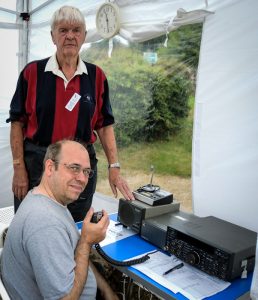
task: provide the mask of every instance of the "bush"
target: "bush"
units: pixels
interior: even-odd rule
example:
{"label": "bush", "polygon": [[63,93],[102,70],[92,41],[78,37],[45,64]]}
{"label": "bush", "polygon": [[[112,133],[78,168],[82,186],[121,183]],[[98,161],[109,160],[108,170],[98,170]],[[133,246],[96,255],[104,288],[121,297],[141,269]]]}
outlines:
{"label": "bush", "polygon": [[115,130],[117,142],[120,146],[129,145],[132,141],[138,140],[142,133],[143,128],[144,130],[147,114],[147,109],[151,101],[151,97],[146,78],[150,77],[150,72],[144,68],[138,67],[131,68],[131,67],[121,65],[109,78],[109,82],[111,89],[111,101],[116,123],[115,124]]}
{"label": "bush", "polygon": [[166,76],[165,74],[158,74],[152,81],[151,91],[152,95],[152,102],[148,109],[148,115],[145,127],[146,137],[148,141],[167,139],[172,134],[176,134],[180,129],[181,120],[186,117],[187,117],[189,109],[188,104],[188,99],[192,89],[192,85],[189,79],[182,74]]}

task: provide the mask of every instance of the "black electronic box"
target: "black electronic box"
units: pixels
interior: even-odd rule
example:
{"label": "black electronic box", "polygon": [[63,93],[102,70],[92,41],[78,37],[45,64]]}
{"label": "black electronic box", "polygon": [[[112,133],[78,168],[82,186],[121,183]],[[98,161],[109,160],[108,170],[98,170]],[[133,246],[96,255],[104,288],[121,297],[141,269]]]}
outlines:
{"label": "black electronic box", "polygon": [[224,280],[230,281],[254,269],[257,234],[255,232],[212,216],[204,217],[199,217],[182,211],[178,211],[147,219],[142,224],[141,233],[141,237],[162,248],[182,260],[207,273]]}
{"label": "black electronic box", "polygon": [[145,203],[141,201],[136,200],[132,201],[126,200],[121,198],[119,201],[118,216],[118,221],[125,226],[129,227],[136,232],[140,234],[142,223],[145,219],[149,218],[170,212],[174,212],[179,210],[180,204],[176,200],[172,203],[162,205],[158,206],[152,206]]}

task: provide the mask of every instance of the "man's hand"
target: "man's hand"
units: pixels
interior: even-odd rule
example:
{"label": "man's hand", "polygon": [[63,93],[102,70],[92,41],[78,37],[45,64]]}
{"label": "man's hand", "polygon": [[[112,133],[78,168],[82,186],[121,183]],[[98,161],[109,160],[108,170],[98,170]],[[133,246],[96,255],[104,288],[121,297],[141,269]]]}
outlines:
{"label": "man's hand", "polygon": [[14,172],[12,184],[12,190],[15,196],[21,201],[26,195],[28,191],[29,183],[28,176],[24,163],[23,163],[20,165],[14,166]]}
{"label": "man's hand", "polygon": [[120,169],[118,168],[109,168],[109,180],[110,186],[115,197],[117,197],[118,193],[117,194],[117,189],[120,191],[126,200],[135,200],[135,199],[125,179],[122,178],[122,176],[120,176]]}
{"label": "man's hand", "polygon": [[[107,158],[108,164],[110,164],[113,162],[118,162],[118,159],[116,143],[115,139],[114,130],[112,125],[110,125],[101,128],[97,130],[98,135],[100,139],[102,145]],[[120,169],[118,168],[109,168],[109,182],[113,193],[116,198],[117,196],[117,189],[121,192],[125,199],[130,200],[134,200],[134,197],[127,183],[120,175]]]}
{"label": "man's hand", "polygon": [[94,212],[93,208],[90,208],[83,222],[83,226],[81,232],[81,239],[84,239],[86,243],[91,245],[94,244],[98,243],[104,239],[105,238],[107,229],[109,224],[109,218],[107,212],[103,210],[102,212],[103,214],[102,218],[100,219],[98,223],[91,223],[91,219]]}
{"label": "man's hand", "polygon": [[15,121],[11,123],[10,137],[10,141],[13,159],[14,164],[13,163],[14,171],[12,186],[12,190],[15,196],[21,201],[26,195],[28,191],[29,183],[28,176],[24,161],[24,152],[23,145],[24,139],[23,132],[24,124],[19,121]]}
{"label": "man's hand", "polygon": [[76,300],[80,298],[83,289],[87,280],[89,264],[89,258],[92,246],[92,245],[101,241],[105,238],[107,228],[109,223],[109,219],[107,213],[103,210],[103,216],[100,221],[96,224],[90,222],[94,211],[92,207],[88,212],[83,222],[83,226],[81,232],[81,236],[78,242],[75,252],[75,257],[74,257],[76,265],[74,271],[75,275],[74,282],[73,286],[69,294],[62,298],[62,300]]}

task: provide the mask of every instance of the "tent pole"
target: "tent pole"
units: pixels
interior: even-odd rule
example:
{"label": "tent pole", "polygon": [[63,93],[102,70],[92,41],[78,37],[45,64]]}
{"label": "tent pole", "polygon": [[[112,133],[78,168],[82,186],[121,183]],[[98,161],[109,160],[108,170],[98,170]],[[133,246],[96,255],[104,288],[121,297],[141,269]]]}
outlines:
{"label": "tent pole", "polygon": [[19,16],[17,18],[17,23],[22,25],[22,29],[19,29],[19,43],[18,62],[18,72],[20,73],[21,71],[28,62],[28,55],[29,27],[29,22],[30,18],[29,11],[29,0],[17,0],[16,3],[16,7],[18,12],[20,12]]}

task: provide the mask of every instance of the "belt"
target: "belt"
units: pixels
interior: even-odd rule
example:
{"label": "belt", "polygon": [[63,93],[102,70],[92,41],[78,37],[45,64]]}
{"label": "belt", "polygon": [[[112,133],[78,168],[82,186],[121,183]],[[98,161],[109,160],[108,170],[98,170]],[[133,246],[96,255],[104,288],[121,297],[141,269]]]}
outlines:
{"label": "belt", "polygon": [[26,143],[35,145],[35,146],[47,148],[49,145],[49,143],[43,143],[36,141],[31,140],[33,139],[25,138],[24,142]]}

